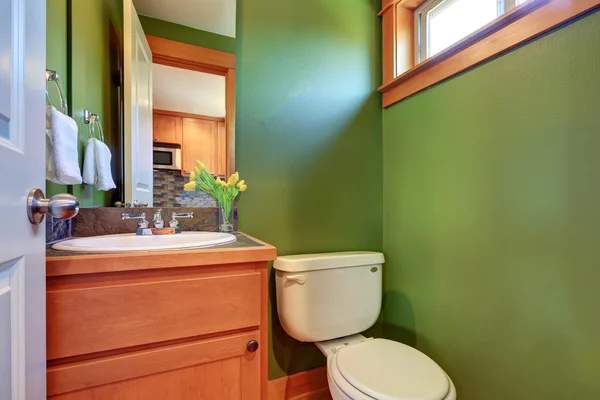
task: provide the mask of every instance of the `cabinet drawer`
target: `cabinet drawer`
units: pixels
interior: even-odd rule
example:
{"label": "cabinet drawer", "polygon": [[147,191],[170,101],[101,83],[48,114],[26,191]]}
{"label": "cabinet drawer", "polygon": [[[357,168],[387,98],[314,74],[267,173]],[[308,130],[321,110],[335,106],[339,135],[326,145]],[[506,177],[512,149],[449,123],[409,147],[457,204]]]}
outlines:
{"label": "cabinet drawer", "polygon": [[98,400],[129,399],[133,400],[162,399],[189,399],[258,400],[260,396],[260,352],[250,352],[247,348],[249,341],[260,341],[260,331],[251,332],[120,354],[79,362],[50,367],[47,373],[47,391],[50,399],[63,400],[72,399],[76,400],[91,399]]}
{"label": "cabinet drawer", "polygon": [[139,345],[257,326],[260,324],[260,309],[261,275],[259,271],[226,275],[178,277],[159,276],[143,279],[91,284],[87,287],[49,288],[47,294],[47,356],[49,360]]}

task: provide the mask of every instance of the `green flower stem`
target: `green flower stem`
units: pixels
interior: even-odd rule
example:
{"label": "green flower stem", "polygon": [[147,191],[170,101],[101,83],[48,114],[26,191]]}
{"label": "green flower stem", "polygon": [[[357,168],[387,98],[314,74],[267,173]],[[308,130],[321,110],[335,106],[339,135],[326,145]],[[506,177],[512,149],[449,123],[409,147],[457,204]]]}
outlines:
{"label": "green flower stem", "polygon": [[235,185],[232,186],[219,184],[209,173],[206,169],[196,176],[196,189],[211,196],[220,204],[223,209],[225,221],[228,221],[232,210],[233,201],[239,193],[239,188]]}

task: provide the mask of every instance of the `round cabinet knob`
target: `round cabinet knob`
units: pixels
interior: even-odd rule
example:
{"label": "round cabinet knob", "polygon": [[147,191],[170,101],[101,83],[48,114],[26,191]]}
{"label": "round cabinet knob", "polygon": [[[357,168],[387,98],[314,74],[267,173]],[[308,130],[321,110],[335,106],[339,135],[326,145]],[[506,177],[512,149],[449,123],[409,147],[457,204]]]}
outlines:
{"label": "round cabinet knob", "polygon": [[33,224],[40,224],[43,220],[45,215],[48,214],[56,218],[64,220],[73,218],[79,212],[79,202],[77,198],[70,194],[58,194],[49,199],[44,199],[44,193],[39,189],[33,189],[29,194],[27,201],[27,211],[29,220]]}
{"label": "round cabinet knob", "polygon": [[259,346],[259,345],[258,341],[254,340],[252,340],[247,343],[247,350],[250,352],[256,352]]}

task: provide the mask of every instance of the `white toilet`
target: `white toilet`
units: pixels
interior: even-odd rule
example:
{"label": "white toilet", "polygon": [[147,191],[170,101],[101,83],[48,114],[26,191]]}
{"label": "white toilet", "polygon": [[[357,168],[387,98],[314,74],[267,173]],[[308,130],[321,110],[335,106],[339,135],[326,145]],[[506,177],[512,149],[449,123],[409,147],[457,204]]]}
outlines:
{"label": "white toilet", "polygon": [[295,339],[305,342],[314,342],[327,358],[327,367],[330,392],[334,400],[456,400],[456,390],[450,378],[434,361],[414,348],[391,340],[367,338],[359,334],[373,325],[376,321],[380,312],[382,295],[382,274],[383,254],[372,252],[345,252],[321,254],[282,256],[275,261],[277,302],[278,315],[285,331]]}

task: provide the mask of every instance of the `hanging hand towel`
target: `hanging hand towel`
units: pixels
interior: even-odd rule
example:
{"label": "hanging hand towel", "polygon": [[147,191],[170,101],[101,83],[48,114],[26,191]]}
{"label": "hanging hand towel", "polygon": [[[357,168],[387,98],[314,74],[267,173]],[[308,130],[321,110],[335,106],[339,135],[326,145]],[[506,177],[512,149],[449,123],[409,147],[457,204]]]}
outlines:
{"label": "hanging hand towel", "polygon": [[[50,155],[51,160],[47,164],[47,175],[50,175],[51,181],[60,184],[82,184],[81,172],[79,167],[77,145],[78,147],[78,130],[76,122],[71,118],[59,112],[52,106],[47,106],[46,119],[47,132],[50,139],[51,148]],[[54,171],[50,172],[53,167]]]}
{"label": "hanging hand towel", "polygon": [[96,169],[96,162],[95,151],[97,139],[93,138],[89,138],[87,143],[84,155],[83,174],[83,182],[87,184],[94,185],[96,184],[96,178],[97,174]]}
{"label": "hanging hand towel", "polygon": [[96,185],[96,190],[106,191],[117,188],[112,178],[111,163],[111,153],[108,147],[101,141],[95,139],[95,152],[96,166],[98,177]]}

